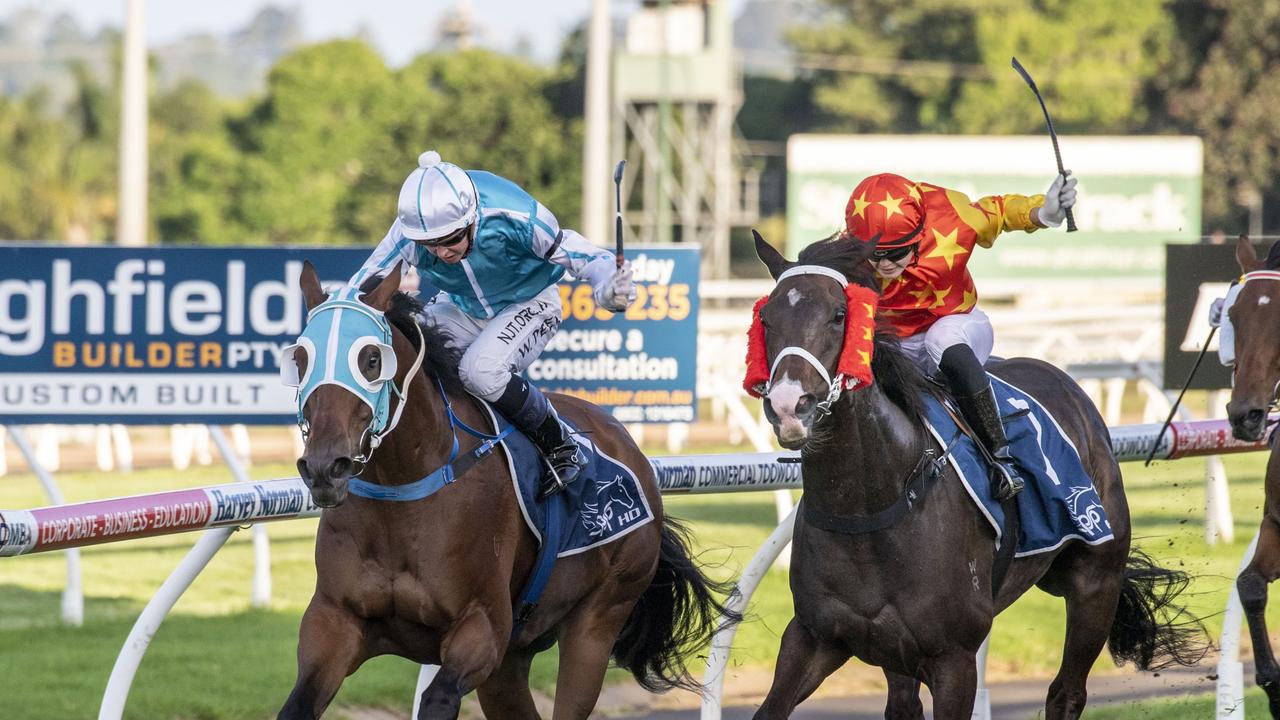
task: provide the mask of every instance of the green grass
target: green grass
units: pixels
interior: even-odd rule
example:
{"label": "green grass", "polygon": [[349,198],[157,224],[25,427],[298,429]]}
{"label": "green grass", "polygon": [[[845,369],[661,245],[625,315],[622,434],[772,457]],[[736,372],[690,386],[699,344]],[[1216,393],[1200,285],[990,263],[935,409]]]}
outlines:
{"label": "green grass", "polygon": [[[249,608],[252,561],[251,533],[237,532],[176,606],[150,646],[128,699],[127,718],[271,718],[293,684],[297,623],[315,585],[312,557],[315,520],[270,524],[274,596],[270,611]],[[59,553],[0,559],[0,699],[26,717],[94,718],[115,657],[141,609],[195,541],[195,535],[178,535],[83,549],[82,562],[86,600],[84,628],[66,628],[59,623],[59,597],[65,578],[65,562]],[[1237,542],[1228,546],[1205,547],[1202,537],[1204,461],[1186,460],[1145,469],[1133,463],[1124,468],[1138,543],[1162,563],[1197,575],[1189,601],[1217,637],[1229,585],[1261,512],[1263,455],[1228,457]],[[668,498],[668,512],[689,521],[700,544],[700,556],[716,578],[734,577],[775,525],[773,500],[767,492]],[[1062,601],[1033,590],[998,619],[993,633],[990,677],[1050,675],[1056,670],[1062,639]],[[764,578],[735,641],[734,665],[768,668],[792,609],[785,572],[775,569]],[[68,502],[232,481],[225,468],[186,470],[145,470],[126,475],[115,473],[62,474],[58,480]],[[344,684],[336,702],[344,708],[378,706],[407,711],[417,667],[396,657],[371,661]],[[33,477],[14,474],[0,479],[0,507],[25,508],[47,504]],[[1168,707],[1094,714],[1089,717],[1207,717],[1212,697]],[[554,652],[548,652],[536,666],[534,684],[546,691],[554,685]],[[288,465],[255,467],[254,478],[292,476]],[[1115,671],[1104,655],[1095,671]],[[630,682],[616,671],[611,680]],[[1280,603],[1271,620],[1280,621]]]}

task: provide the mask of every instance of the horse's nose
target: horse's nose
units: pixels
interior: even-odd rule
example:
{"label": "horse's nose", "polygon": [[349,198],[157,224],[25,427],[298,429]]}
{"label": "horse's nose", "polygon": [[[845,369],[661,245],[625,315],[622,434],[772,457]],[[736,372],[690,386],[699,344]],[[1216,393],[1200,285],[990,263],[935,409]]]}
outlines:
{"label": "horse's nose", "polygon": [[324,484],[329,484],[337,480],[345,480],[351,476],[354,466],[354,459],[344,456],[331,459],[318,459],[300,458],[297,462],[297,467],[299,474],[309,485]]}
{"label": "horse's nose", "polygon": [[1245,441],[1256,441],[1262,437],[1266,415],[1265,409],[1257,407],[1241,407],[1233,403],[1228,405],[1228,416],[1232,429],[1234,438]]}

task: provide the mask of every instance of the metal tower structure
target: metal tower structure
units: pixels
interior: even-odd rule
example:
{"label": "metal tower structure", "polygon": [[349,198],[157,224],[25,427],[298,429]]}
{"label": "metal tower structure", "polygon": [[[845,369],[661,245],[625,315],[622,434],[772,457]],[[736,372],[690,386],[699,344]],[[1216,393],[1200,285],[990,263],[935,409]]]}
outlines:
{"label": "metal tower structure", "polygon": [[614,56],[612,156],[628,160],[624,207],[630,237],[645,243],[697,243],[703,250],[703,277],[717,279],[729,277],[729,234],[731,225],[753,223],[757,209],[753,200],[758,174],[735,167],[734,120],[741,103],[741,76],[734,52],[727,0],[647,0],[628,20],[624,45]]}

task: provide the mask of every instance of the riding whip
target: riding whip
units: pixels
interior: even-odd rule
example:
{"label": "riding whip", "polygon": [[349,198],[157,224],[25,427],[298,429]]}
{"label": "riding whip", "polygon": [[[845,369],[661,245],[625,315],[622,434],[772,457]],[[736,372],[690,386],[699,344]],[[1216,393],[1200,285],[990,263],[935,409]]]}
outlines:
{"label": "riding whip", "polygon": [[[1042,109],[1051,139],[1057,163],[1058,173],[1063,176],[1065,181],[1065,172],[1056,134],[1049,113],[1036,84],[1027,71],[1015,57],[1012,57],[1012,66],[1021,76],[1034,93]],[[1066,208],[1066,214],[1067,232],[1075,232],[1077,229],[1071,208]]]}
{"label": "riding whip", "polygon": [[615,187],[616,206],[615,223],[615,240],[616,248],[615,252],[616,268],[621,269],[624,263],[623,232],[623,224],[621,198],[621,183],[626,163],[625,158],[617,163],[613,176]]}
{"label": "riding whip", "polygon": [[1169,414],[1161,428],[1144,462],[1144,467],[1149,465],[1158,449],[1165,433],[1169,427],[1186,391],[1191,383],[1211,343],[1213,337],[1219,326],[1213,325],[1197,358],[1177,398],[1171,407]]}

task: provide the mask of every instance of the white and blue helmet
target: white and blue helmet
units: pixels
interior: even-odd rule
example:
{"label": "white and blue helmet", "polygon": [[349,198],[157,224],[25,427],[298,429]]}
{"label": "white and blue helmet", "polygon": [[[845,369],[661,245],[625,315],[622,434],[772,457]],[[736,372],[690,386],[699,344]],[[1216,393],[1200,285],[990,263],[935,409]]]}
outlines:
{"label": "white and blue helmet", "polygon": [[407,178],[402,186],[398,201],[398,217],[403,235],[413,240],[435,240],[474,223],[478,214],[478,196],[473,183],[465,171],[452,163],[442,162],[438,152],[429,149],[418,157],[418,166]]}

